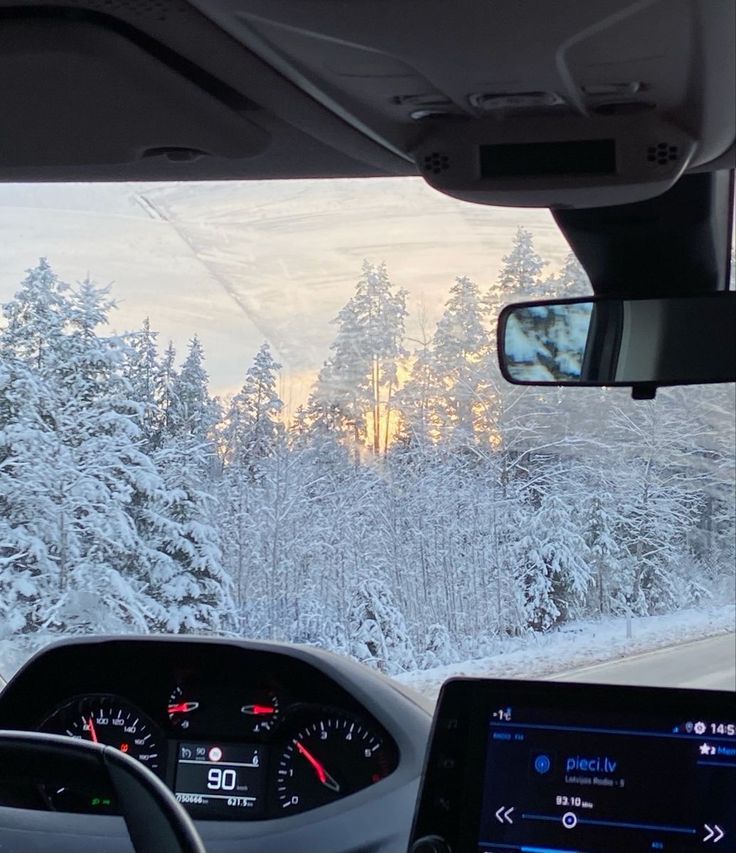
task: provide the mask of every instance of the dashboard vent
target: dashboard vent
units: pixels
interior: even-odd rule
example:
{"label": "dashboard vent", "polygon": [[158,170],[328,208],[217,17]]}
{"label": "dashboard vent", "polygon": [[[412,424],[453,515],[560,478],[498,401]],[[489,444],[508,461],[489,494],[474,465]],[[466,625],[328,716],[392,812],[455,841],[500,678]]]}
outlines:
{"label": "dashboard vent", "polygon": [[424,171],[437,175],[449,169],[449,156],[445,154],[437,152],[433,152],[433,153],[425,155],[423,159],[423,165]]}
{"label": "dashboard vent", "polygon": [[679,159],[679,146],[665,142],[660,142],[650,145],[647,149],[647,160],[648,162],[662,166]]}

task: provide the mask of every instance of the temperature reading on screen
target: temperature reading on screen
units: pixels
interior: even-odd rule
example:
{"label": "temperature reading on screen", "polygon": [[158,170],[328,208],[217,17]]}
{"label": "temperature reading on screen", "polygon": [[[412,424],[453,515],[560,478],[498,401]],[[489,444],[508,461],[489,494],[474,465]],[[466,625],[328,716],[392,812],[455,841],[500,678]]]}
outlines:
{"label": "temperature reading on screen", "polygon": [[510,706],[505,708],[501,708],[497,710],[492,713],[492,719],[506,722],[510,722],[512,718],[512,710]]}

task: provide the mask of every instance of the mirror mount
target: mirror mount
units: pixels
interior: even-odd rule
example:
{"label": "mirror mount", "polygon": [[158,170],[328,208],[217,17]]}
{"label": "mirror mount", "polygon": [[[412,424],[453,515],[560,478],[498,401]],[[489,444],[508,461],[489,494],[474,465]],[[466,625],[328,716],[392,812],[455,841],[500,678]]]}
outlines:
{"label": "mirror mount", "polygon": [[631,385],[631,395],[632,399],[640,401],[651,400],[655,399],[658,386],[653,383],[640,383]]}

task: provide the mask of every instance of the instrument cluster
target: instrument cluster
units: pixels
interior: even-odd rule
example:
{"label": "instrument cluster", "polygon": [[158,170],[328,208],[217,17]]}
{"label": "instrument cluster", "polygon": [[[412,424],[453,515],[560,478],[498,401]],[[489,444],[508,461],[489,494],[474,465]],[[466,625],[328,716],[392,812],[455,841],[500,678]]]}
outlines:
{"label": "instrument cluster", "polygon": [[[324,806],[382,781],[396,769],[400,755],[392,736],[352,696],[318,670],[294,658],[219,646],[216,659],[207,659],[206,646],[197,645],[194,659],[158,659],[159,650],[151,643],[152,656],[132,660],[113,677],[109,667],[82,666],[69,681],[74,689],[36,711],[34,729],[112,746],[135,758],[162,779],[195,819],[258,820],[282,817]],[[116,813],[116,803],[106,791],[78,790],[52,785],[41,792],[48,809],[84,813]]]}

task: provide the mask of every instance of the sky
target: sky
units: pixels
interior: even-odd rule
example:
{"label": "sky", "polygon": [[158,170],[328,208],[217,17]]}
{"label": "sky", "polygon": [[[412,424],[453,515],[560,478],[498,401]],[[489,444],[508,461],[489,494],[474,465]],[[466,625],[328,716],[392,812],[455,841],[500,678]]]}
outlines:
{"label": "sky", "polygon": [[0,184],[0,302],[11,299],[26,271],[45,255],[61,279],[73,283],[89,276],[100,285],[109,285],[118,306],[110,321],[115,332],[138,328],[148,316],[163,348],[172,339],[181,357],[195,332],[204,344],[213,392],[223,394],[236,391],[259,345],[267,339],[283,366],[281,394],[290,409],[303,400],[334,336],[333,318],[352,293],[365,257],[372,262],[385,261],[392,281],[408,291],[408,338],[416,340],[431,334],[455,276],[468,275],[485,291],[495,280],[517,227],[522,224],[534,233],[538,251],[550,261],[550,272],[560,265],[568,249],[548,211],[485,207],[457,201],[432,190],[419,178],[144,184]]}

